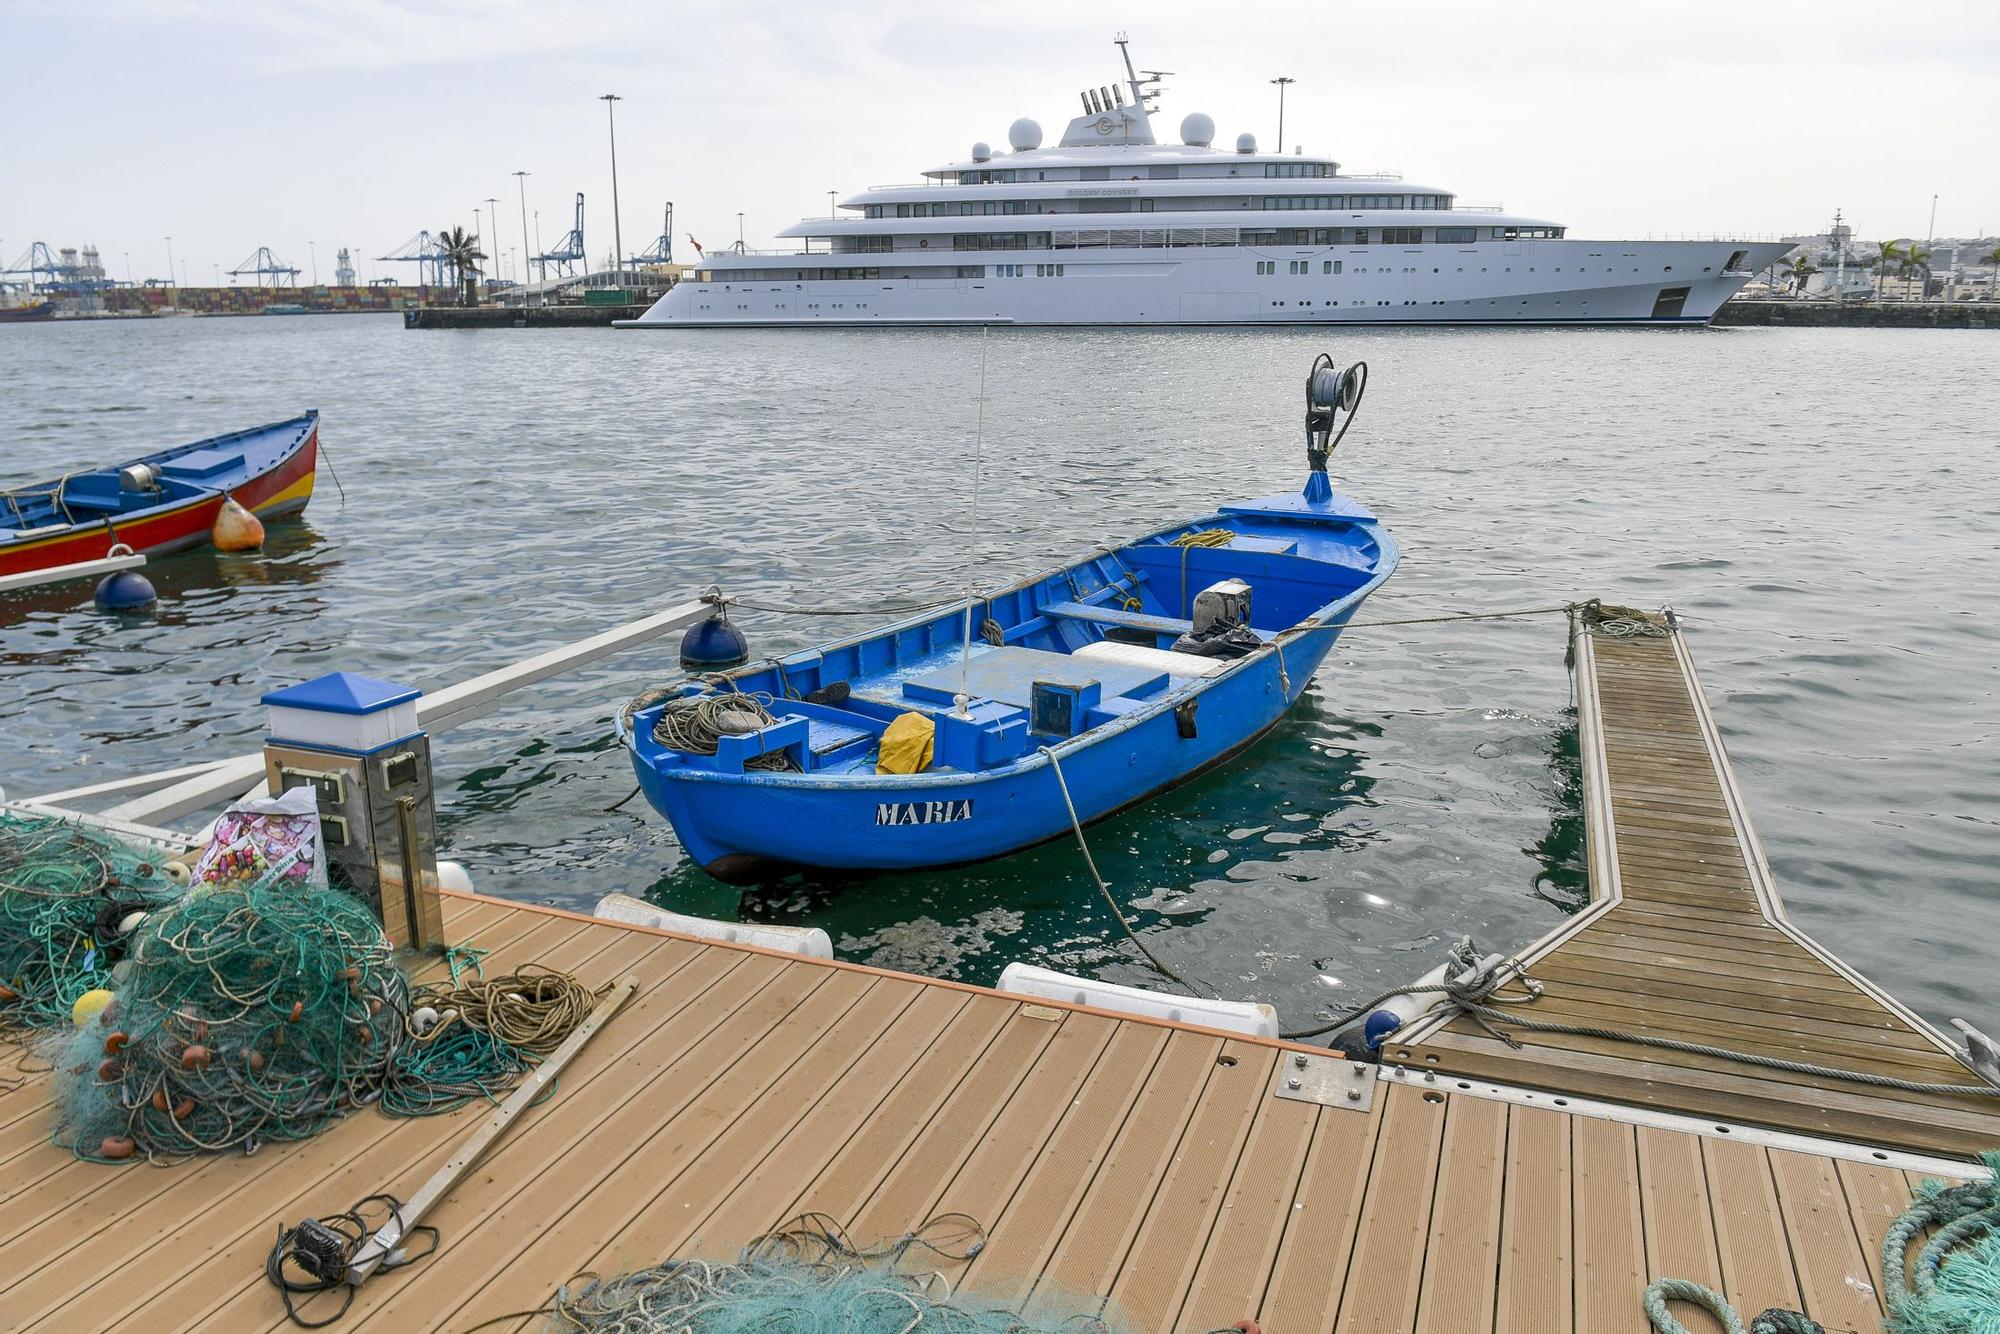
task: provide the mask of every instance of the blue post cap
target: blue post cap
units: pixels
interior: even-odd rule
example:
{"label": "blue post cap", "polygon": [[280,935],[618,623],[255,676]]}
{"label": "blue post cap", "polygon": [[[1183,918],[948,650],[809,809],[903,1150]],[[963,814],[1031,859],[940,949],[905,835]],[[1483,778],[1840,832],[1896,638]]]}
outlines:
{"label": "blue post cap", "polygon": [[1376,1009],[1368,1015],[1364,1023],[1364,1036],[1367,1048],[1371,1051],[1377,1050],[1388,1036],[1402,1026],[1404,1020],[1394,1012],[1386,1009]]}
{"label": "blue post cap", "polygon": [[375,713],[416,699],[423,693],[417,689],[349,672],[337,672],[269,692],[260,698],[264,705],[299,710],[360,716]]}

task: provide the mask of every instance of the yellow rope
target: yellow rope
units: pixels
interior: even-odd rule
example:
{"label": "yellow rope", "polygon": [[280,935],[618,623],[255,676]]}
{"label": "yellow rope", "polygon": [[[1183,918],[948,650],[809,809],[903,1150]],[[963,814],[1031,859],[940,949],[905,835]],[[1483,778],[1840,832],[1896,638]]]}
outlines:
{"label": "yellow rope", "polygon": [[1196,548],[1219,548],[1227,546],[1237,535],[1233,530],[1209,529],[1192,531],[1174,539],[1171,544],[1182,549],[1180,576],[1181,590],[1180,602],[1184,617],[1191,617],[1192,613],[1187,588],[1187,562],[1189,553]]}

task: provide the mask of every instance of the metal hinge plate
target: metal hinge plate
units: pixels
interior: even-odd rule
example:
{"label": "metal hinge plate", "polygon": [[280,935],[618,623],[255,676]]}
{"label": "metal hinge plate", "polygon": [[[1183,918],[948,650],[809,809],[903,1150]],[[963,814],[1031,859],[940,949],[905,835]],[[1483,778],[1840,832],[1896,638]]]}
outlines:
{"label": "metal hinge plate", "polygon": [[1371,1111],[1378,1069],[1370,1063],[1352,1061],[1343,1057],[1319,1056],[1291,1053],[1280,1059],[1273,1091],[1276,1097],[1363,1112]]}

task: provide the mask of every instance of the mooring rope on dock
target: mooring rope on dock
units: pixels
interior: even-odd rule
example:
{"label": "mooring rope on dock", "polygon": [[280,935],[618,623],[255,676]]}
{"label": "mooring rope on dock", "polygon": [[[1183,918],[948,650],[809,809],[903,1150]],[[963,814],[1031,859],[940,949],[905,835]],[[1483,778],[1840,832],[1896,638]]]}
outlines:
{"label": "mooring rope on dock", "polygon": [[1161,974],[1192,993],[1197,989],[1184,978],[1166,965],[1147,947],[1130,925],[1098,869],[1087,843],[1081,822],[1066,782],[1058,757],[1052,748],[1044,746],[1039,749],[1048,759],[1059,786],[1072,826],[1086,865],[1101,895],[1124,933],[1153,967]]}
{"label": "mooring rope on dock", "polygon": [[[1648,1047],[1716,1058],[1783,1072],[1914,1093],[2000,1097],[2000,1087],[1982,1084],[1974,1085],[1920,1082],[1813,1064],[1676,1039],[1585,1025],[1556,1023],[1503,1012],[1481,1003],[1461,1004],[1467,1012],[1491,1024],[1502,1024],[1534,1032],[1626,1042]],[[1494,1032],[1511,1047],[1520,1049],[1523,1044],[1504,1033]]]}

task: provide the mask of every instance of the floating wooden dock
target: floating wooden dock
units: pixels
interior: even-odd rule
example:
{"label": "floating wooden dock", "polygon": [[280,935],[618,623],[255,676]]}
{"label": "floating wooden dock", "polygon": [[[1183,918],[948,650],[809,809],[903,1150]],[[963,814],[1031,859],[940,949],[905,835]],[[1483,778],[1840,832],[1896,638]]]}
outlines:
{"label": "floating wooden dock", "polygon": [[[1995,1100],[1862,1089],[1619,1045],[1519,1032],[1516,1050],[1459,1017],[1410,1033],[1379,1069],[1301,1047],[679,936],[473,895],[447,896],[449,935],[490,950],[489,971],[542,962],[597,984],[635,974],[640,990],[565,1072],[559,1084],[432,1213],[443,1239],[435,1256],[367,1283],[338,1330],[455,1329],[538,1307],[579,1270],[608,1274],[679,1256],[721,1257],[805,1210],[824,1210],[862,1240],[899,1235],[948,1210],[971,1214],[989,1234],[977,1259],[946,1271],[959,1287],[1063,1314],[1104,1301],[1127,1329],[1206,1331],[1252,1316],[1273,1332],[1644,1334],[1640,1290],[1661,1276],[1705,1281],[1748,1312],[1788,1305],[1839,1331],[1881,1327],[1880,1239],[1926,1175],[1972,1176],[1965,1154],[2000,1143]],[[1977,1085],[1941,1038],[1785,923],[1678,633],[1613,639],[1582,627],[1576,657],[1595,898],[1588,910],[1519,956],[1548,991],[1518,1013],[1699,1040],[1853,1069]],[[313,1140],[159,1168],[86,1164],[50,1144],[50,1080],[19,1051],[0,1061],[0,1330],[288,1328],[262,1266],[277,1228],[386,1190],[407,1197],[482,1118],[483,1108],[415,1121],[357,1112]],[[1682,1308],[1691,1331],[1718,1326]]]}
{"label": "floating wooden dock", "polygon": [[[1790,924],[1751,825],[1684,639],[1668,618],[1619,618],[1616,638],[1583,616],[1572,636],[1592,894],[1591,906],[1516,958],[1546,989],[1539,1000],[1509,1010],[1536,1019],[1731,1049],[1770,1059],[1925,1084],[1987,1087],[1942,1035]],[[1385,1059],[1416,1068],[1562,1089],[1588,1096],[1894,1148],[1968,1155],[2000,1145],[2000,1098],[1976,1094],[1917,1093],[1596,1037],[1503,1030],[1520,1045],[1511,1047],[1473,1017],[1460,1015],[1385,1049]],[[1522,997],[1518,983],[1501,994]]]}

